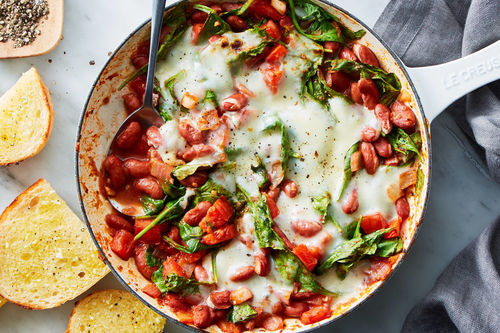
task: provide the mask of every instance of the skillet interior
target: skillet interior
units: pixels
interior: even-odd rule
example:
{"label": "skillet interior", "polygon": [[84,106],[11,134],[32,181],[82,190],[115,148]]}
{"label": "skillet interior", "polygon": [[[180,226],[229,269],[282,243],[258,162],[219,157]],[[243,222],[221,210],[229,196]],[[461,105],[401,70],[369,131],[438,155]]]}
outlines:
{"label": "skillet interior", "polygon": [[[113,273],[122,284],[152,309],[171,320],[178,322],[167,306],[145,294],[140,290],[147,282],[138,271],[133,260],[126,262],[114,254],[110,247],[111,238],[104,220],[105,215],[113,211],[110,205],[100,193],[99,186],[99,171],[115,132],[126,116],[121,97],[128,90],[116,91],[119,85],[134,69],[128,58],[142,40],[149,39],[149,21],[136,29],[117,49],[106,64],[91,90],[79,125],[76,155],[76,173],[81,204],[85,220],[104,259],[111,269]],[[396,73],[400,80],[403,88],[411,100],[410,104],[416,114],[422,136],[421,168],[424,174],[424,185],[420,195],[409,198],[411,213],[410,217],[402,226],[401,235],[404,245],[404,251],[395,258],[390,272],[386,278],[367,287],[358,295],[343,304],[338,304],[331,317],[320,322],[310,325],[303,325],[297,320],[287,320],[285,332],[305,332],[327,324],[345,315],[370,296],[388,279],[390,275],[399,265],[414,241],[418,228],[422,222],[428,194],[430,175],[430,140],[428,123],[422,111],[418,97],[402,63],[370,29],[348,13],[337,7],[322,1],[313,0],[318,4],[340,18],[345,25],[353,30],[365,29],[368,33],[359,41],[372,49],[387,71]],[[219,329],[214,326],[207,331],[219,333]],[[194,328],[180,323],[187,328]]]}

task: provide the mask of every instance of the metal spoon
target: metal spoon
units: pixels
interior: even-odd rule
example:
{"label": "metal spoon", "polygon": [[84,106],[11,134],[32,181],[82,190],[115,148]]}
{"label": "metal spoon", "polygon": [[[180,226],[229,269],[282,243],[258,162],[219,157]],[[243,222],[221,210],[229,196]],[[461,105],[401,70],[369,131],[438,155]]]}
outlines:
{"label": "metal spoon", "polygon": [[[147,71],[147,76],[144,99],[143,105],[128,116],[116,132],[108,151],[108,156],[111,152],[111,148],[119,135],[132,121],[136,121],[140,123],[143,129],[148,128],[153,125],[159,127],[164,124],[163,119],[153,105],[153,87],[158,48],[164,10],[165,10],[165,0],[153,0],[153,9],[151,27],[151,31],[149,55],[149,61]],[[108,197],[108,200],[115,209],[126,215],[133,216],[145,215],[140,202],[128,202],[125,204],[119,202],[113,197]]]}

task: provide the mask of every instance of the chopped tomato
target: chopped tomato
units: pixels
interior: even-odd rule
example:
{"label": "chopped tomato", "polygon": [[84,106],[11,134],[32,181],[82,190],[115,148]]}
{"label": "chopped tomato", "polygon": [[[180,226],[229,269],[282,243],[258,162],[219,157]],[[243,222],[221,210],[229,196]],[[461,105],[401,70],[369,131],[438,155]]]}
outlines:
{"label": "chopped tomato", "polygon": [[179,276],[181,276],[187,278],[187,277],[184,271],[177,261],[176,261],[171,257],[167,257],[165,261],[163,263],[163,267],[162,274],[165,280],[168,275],[173,273]]}
{"label": "chopped tomato", "polygon": [[270,5],[269,2],[263,1],[255,1],[249,8],[248,10],[249,14],[258,20],[262,20],[260,19],[267,18],[272,19],[278,21],[282,16],[279,12]]}
{"label": "chopped tomato", "polygon": [[234,225],[233,224],[229,224],[224,226],[219,229],[216,230],[212,233],[204,235],[201,242],[204,244],[209,245],[213,245],[224,242],[233,238],[237,236],[237,232]]}
{"label": "chopped tomato", "polygon": [[211,144],[219,147],[224,148],[226,147],[229,141],[230,132],[228,126],[224,123],[220,123],[217,129],[208,131],[206,133],[206,142],[207,144]]}
{"label": "chopped tomato", "polygon": [[[147,244],[158,244],[160,243],[162,238],[161,234],[161,230],[160,226],[156,225],[158,226],[153,227],[140,238],[141,241]],[[134,226],[136,236],[139,233],[149,225],[153,220],[154,219],[136,219]]]}
{"label": "chopped tomato", "polygon": [[208,210],[206,215],[204,219],[200,224],[204,223],[206,225],[210,225],[217,228],[225,224],[232,216],[234,212],[233,207],[225,197],[223,194],[219,199],[217,199],[214,203]]}
{"label": "chopped tomato", "polygon": [[292,252],[299,258],[309,271],[312,271],[316,265],[318,261],[318,260],[315,255],[309,249],[306,245],[302,244],[300,244],[294,248]]}
{"label": "chopped tomato", "polygon": [[177,311],[176,313],[175,311],[178,320],[183,323],[187,325],[191,325],[194,323],[192,311]]}
{"label": "chopped tomato", "polygon": [[373,232],[383,228],[387,225],[387,221],[386,220],[382,215],[381,213],[374,213],[376,214],[367,215],[362,217],[361,226],[361,227],[366,234],[369,234]]}
{"label": "chopped tomato", "polygon": [[[317,246],[308,246],[308,248],[310,252],[317,260],[322,260],[320,259],[324,256],[323,255],[321,248]],[[330,234],[326,233],[326,235],[330,236],[330,240],[331,238]]]}
{"label": "chopped tomato", "polygon": [[384,235],[384,238],[387,239],[398,237],[400,233],[400,229],[401,227],[402,221],[401,217],[398,216],[398,217],[392,220],[389,225],[388,228],[395,228],[394,230],[390,231]]}
{"label": "chopped tomato", "polygon": [[191,264],[196,262],[198,261],[205,256],[206,252],[206,251],[202,250],[204,251],[199,251],[191,254],[189,253],[181,252],[180,251],[176,257],[179,264],[182,266],[183,263],[187,263]]}
{"label": "chopped tomato", "polygon": [[265,63],[260,67],[260,71],[267,86],[273,94],[276,94],[278,90],[278,86],[282,79],[283,75],[283,71],[280,67],[279,65],[273,64]]}
{"label": "chopped tomato", "polygon": [[133,255],[135,246],[134,237],[131,233],[123,229],[116,231],[111,243],[111,248],[113,252],[119,256],[122,260],[127,260]]}
{"label": "chopped tomato", "polygon": [[267,205],[268,204],[271,216],[272,220],[280,214],[280,211],[276,204],[276,202],[266,193],[263,194],[266,196]]}
{"label": "chopped tomato", "polygon": [[138,76],[129,82],[129,87],[140,96],[142,97],[144,95],[145,91],[146,79],[146,75],[145,74]]}
{"label": "chopped tomato", "polygon": [[195,23],[197,24],[193,24],[192,28],[191,35],[192,44],[196,44],[198,38],[203,28],[204,24],[202,23]]}
{"label": "chopped tomato", "polygon": [[154,298],[160,298],[161,296],[161,291],[157,288],[155,284],[151,283],[149,283],[144,287],[143,286],[142,291],[146,294]]}
{"label": "chopped tomato", "polygon": [[293,22],[290,17],[286,16],[283,16],[279,21],[279,26],[285,29],[290,30],[294,28],[294,26]]}
{"label": "chopped tomato", "polygon": [[286,55],[288,51],[288,49],[284,46],[280,44],[278,44],[273,48],[271,52],[266,58],[266,62],[271,63],[280,63]]}
{"label": "chopped tomato", "polygon": [[261,26],[261,29],[265,30],[270,36],[271,37],[275,39],[280,39],[282,35],[282,33],[279,27],[273,20],[270,20]]}
{"label": "chopped tomato", "polygon": [[332,312],[330,308],[329,307],[321,306],[317,306],[319,307],[314,307],[303,313],[302,314],[300,318],[301,322],[306,325],[314,323],[325,319],[330,317]]}
{"label": "chopped tomato", "polygon": [[240,327],[233,323],[226,320],[221,320],[217,322],[217,325],[222,332],[227,333],[241,333],[242,331]]}

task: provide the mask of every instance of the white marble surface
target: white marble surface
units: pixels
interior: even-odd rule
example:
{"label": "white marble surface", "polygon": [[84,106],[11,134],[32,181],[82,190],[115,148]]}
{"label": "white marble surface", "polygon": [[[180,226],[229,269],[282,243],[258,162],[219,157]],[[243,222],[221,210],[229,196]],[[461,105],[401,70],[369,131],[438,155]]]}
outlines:
{"label": "white marble surface", "polygon": [[[112,50],[138,25],[150,15],[151,1],[127,0],[90,0],[84,1],[70,0],[65,2],[65,15],[64,38],[56,49],[47,55],[34,58],[11,60],[0,60],[0,92],[5,91],[17,80],[18,76],[32,65],[36,66],[51,91],[55,114],[52,135],[47,145],[40,154],[18,165],[0,168],[0,209],[4,208],[23,190],[41,176],[46,178],[75,211],[81,215],[78,201],[74,171],[74,147],[78,121],[91,86]],[[391,332],[399,331],[406,315],[413,305],[429,291],[437,277],[451,259],[483,230],[500,212],[500,186],[483,174],[456,139],[455,129],[445,114],[436,119],[432,125],[433,173],[432,189],[425,221],[416,242],[407,259],[386,285],[372,298],[351,314],[318,332],[350,332],[354,331]],[[0,309],[0,332],[64,332],[74,301],[70,302],[56,309],[40,311],[31,311],[9,304]],[[372,26],[389,0],[335,0],[335,2]],[[111,274],[94,287],[91,291],[112,287],[122,288]],[[178,333],[187,331],[169,323],[164,332]],[[95,65],[90,65],[89,61],[95,61]]]}

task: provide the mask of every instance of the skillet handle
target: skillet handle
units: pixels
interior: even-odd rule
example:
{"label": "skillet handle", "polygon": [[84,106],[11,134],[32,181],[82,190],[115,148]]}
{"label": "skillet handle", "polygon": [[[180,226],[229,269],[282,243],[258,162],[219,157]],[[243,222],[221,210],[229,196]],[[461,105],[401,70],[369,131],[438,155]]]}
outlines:
{"label": "skillet handle", "polygon": [[407,68],[421,100],[426,117],[430,122],[456,100],[484,85],[496,80],[500,79],[500,40],[485,48],[465,57],[446,63],[434,66]]}

